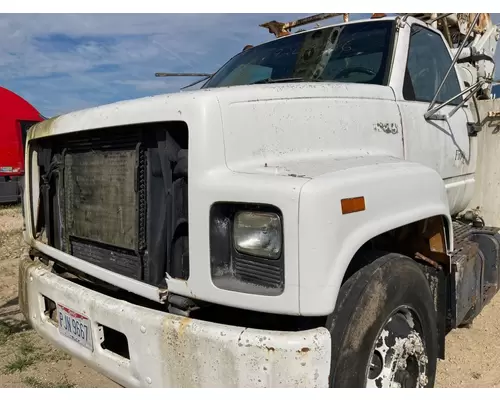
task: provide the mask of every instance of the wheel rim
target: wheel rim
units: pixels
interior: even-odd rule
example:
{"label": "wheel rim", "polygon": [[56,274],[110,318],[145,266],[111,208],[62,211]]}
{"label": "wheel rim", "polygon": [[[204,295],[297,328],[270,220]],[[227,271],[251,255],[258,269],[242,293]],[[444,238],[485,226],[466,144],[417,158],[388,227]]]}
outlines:
{"label": "wheel rim", "polygon": [[425,387],[427,383],[427,370],[428,360],[425,346],[420,329],[420,325],[416,316],[409,308],[403,307],[392,314],[383,327],[374,345],[367,369],[366,386],[370,388],[406,388]]}

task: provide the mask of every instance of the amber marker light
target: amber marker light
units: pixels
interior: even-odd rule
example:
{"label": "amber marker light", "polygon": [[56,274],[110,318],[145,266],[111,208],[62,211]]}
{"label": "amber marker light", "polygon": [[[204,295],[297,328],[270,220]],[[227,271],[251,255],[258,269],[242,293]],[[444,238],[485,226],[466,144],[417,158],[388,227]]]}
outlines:
{"label": "amber marker light", "polygon": [[341,202],[342,214],[348,214],[363,211],[365,210],[365,200],[363,196],[359,197],[342,199]]}

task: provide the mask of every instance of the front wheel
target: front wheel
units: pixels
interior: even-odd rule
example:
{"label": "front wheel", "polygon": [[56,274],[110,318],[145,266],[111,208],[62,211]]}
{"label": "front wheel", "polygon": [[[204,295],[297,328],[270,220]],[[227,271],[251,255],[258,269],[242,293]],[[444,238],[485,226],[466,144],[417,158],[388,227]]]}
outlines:
{"label": "front wheel", "polygon": [[327,320],[326,326],[330,331],[332,338],[332,357],[330,383],[331,387],[374,387],[378,388],[401,387],[433,387],[435,379],[437,359],[437,332],[436,313],[432,296],[428,282],[419,264],[407,257],[397,254],[372,254],[363,254],[362,267],[345,282],[340,291],[335,311]]}

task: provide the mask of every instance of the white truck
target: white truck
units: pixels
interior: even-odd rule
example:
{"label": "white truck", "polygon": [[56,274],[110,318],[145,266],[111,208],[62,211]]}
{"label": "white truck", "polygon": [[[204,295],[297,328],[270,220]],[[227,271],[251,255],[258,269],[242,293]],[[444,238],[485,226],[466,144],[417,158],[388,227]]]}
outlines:
{"label": "white truck", "polygon": [[494,130],[497,103],[489,98],[498,32],[488,14],[401,15],[354,21],[289,34],[238,53],[196,90],[120,102],[58,116],[31,127],[27,143],[24,206],[26,254],[20,265],[19,300],[24,316],[42,337],[125,387],[433,387],[438,359],[445,357],[445,336],[451,329],[470,324],[499,289],[500,237],[494,224],[500,225],[497,139]]}

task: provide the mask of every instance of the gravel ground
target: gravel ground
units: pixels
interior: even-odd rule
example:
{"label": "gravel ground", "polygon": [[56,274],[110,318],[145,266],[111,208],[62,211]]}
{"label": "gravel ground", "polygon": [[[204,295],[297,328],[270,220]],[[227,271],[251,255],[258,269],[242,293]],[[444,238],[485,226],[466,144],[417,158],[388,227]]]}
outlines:
{"label": "gravel ground", "polygon": [[[42,340],[35,332],[27,327],[19,311],[17,291],[17,264],[22,251],[22,243],[21,236],[22,220],[19,206],[0,206],[0,387],[119,387],[115,383]],[[436,386],[453,388],[464,387],[500,387],[500,339],[500,295],[498,295],[483,311],[470,328],[457,330],[450,333],[446,341],[446,360],[439,362]]]}
{"label": "gravel ground", "polygon": [[57,388],[80,387],[118,387],[115,383],[42,340],[40,336],[26,325],[20,312],[18,306],[17,286],[18,282],[18,263],[22,250],[22,240],[21,236],[22,222],[20,206],[0,206],[0,387],[48,387]]}

